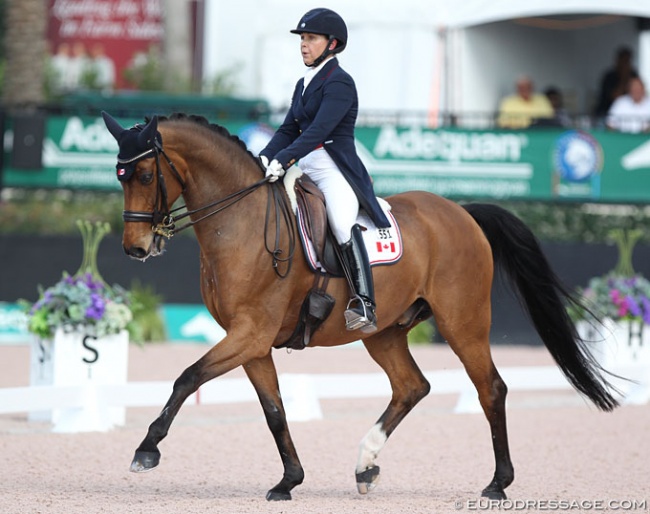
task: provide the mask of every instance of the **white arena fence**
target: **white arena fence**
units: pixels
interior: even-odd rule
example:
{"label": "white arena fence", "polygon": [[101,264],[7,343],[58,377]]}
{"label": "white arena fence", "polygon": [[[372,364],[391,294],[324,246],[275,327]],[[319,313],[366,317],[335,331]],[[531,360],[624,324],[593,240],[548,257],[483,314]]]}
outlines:
{"label": "white arena fence", "polygon": [[[129,382],[123,385],[35,386],[0,389],[0,414],[52,411],[57,410],[62,413],[53,423],[52,431],[67,433],[108,430],[120,422],[110,415],[111,410],[136,407],[163,407],[173,388],[173,381],[154,381],[150,382]],[[388,379],[384,373],[337,374],[287,374],[279,375],[280,388],[289,421],[307,421],[321,419],[323,415],[319,400],[381,398],[390,399],[391,391]],[[504,367],[499,370],[510,392],[571,391],[571,386],[556,366],[522,367]],[[431,385],[431,394],[457,396],[454,413],[476,413],[481,411],[475,388],[462,368],[424,372],[425,376]],[[233,378],[221,377],[208,382],[186,400],[185,405],[225,404],[258,401],[256,393],[247,378]],[[635,381],[613,380],[624,396],[623,402],[627,404],[644,404],[650,402],[650,369],[638,367],[612,370]]]}

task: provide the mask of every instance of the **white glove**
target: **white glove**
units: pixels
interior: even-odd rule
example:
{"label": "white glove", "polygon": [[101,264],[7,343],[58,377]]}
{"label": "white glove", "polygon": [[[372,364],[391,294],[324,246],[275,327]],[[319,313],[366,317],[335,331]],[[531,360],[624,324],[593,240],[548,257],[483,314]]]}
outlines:
{"label": "white glove", "polygon": [[264,168],[267,168],[269,164],[269,162],[268,158],[264,155],[260,155],[259,158]]}
{"label": "white glove", "polygon": [[265,177],[269,178],[269,182],[275,182],[279,178],[285,174],[285,171],[279,161],[274,158],[266,168]]}

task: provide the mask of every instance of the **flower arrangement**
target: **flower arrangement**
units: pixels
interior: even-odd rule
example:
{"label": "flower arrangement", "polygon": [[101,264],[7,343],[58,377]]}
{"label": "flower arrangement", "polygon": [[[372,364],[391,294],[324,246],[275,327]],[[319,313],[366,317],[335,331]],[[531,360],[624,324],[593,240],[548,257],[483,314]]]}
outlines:
{"label": "flower arrangement", "polygon": [[40,292],[40,297],[28,312],[28,330],[42,338],[51,338],[59,326],[65,331],[83,329],[97,337],[117,333],[126,328],[133,318],[129,305],[129,293],[119,286],[110,287],[91,273],[83,273],[72,276],[64,273],[62,279],[54,285]]}
{"label": "flower arrangement", "polygon": [[632,254],[634,246],[641,236],[640,231],[625,231],[620,230],[612,232],[611,236],[618,246],[619,252],[619,260],[614,270],[602,276],[591,278],[586,288],[577,290],[588,310],[574,307],[570,312],[572,318],[579,320],[595,316],[601,318],[609,318],[615,321],[636,321],[650,325],[650,281],[634,271],[632,264]]}
{"label": "flower arrangement", "polygon": [[[587,287],[581,290],[580,293],[587,306],[596,316],[609,318],[615,321],[623,320],[634,321],[640,321],[650,325],[650,281],[638,274],[631,276],[623,276],[611,272],[601,277],[595,277],[590,280]],[[576,313],[578,318],[586,318],[586,311]]]}
{"label": "flower arrangement", "polygon": [[133,319],[130,293],[118,285],[110,286],[102,279],[97,269],[96,259],[100,241],[111,230],[107,223],[97,223],[93,225],[88,222],[77,221],[82,234],[84,246],[84,256],[80,268],[73,276],[64,272],[60,281],[47,289],[39,288],[39,298],[33,305],[23,302],[27,312],[29,331],[42,338],[52,338],[58,327],[65,331],[84,330],[89,334],[98,337],[117,333],[127,328]]}

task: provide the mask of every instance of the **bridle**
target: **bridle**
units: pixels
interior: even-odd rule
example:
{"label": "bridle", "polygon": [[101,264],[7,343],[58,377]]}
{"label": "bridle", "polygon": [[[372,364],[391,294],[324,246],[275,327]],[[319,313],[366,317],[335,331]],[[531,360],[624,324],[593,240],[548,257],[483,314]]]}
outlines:
{"label": "bridle", "polygon": [[126,222],[147,222],[151,223],[153,232],[170,239],[175,233],[173,216],[168,204],[168,198],[166,185],[160,164],[160,154],[164,156],[174,176],[181,186],[183,192],[185,189],[185,183],[177,169],[158,141],[155,140],[154,147],[134,157],[127,159],[118,159],[118,164],[130,164],[134,165],[141,160],[154,156],[156,164],[157,187],[156,188],[156,199],[154,205],[154,210],[150,212],[126,210],[123,211],[123,220]]}
{"label": "bridle", "polygon": [[[156,164],[156,198],[153,211],[143,211],[123,210],[123,222],[147,222],[151,224],[151,229],[154,234],[169,239],[178,233],[204,220],[221,212],[244,198],[265,184],[269,184],[265,222],[265,249],[272,256],[274,272],[281,278],[286,277],[290,271],[295,250],[296,230],[289,202],[277,182],[270,183],[266,177],[225,197],[189,211],[185,205],[170,209],[168,202],[167,187],[160,163],[160,155],[164,157],[174,177],[181,186],[181,192],[185,192],[186,184],[173,162],[164,150],[161,143],[156,140],[153,147],[145,152],[127,160],[118,160],[118,164],[134,164],[143,159],[154,156]],[[284,252],[280,247],[281,225],[286,226],[289,239],[287,257],[280,257]],[[268,235],[273,207],[275,212],[275,236],[273,249],[269,246]],[[198,218],[189,220],[177,228],[176,222],[195,214],[201,214]],[[287,267],[284,273],[279,270],[280,263],[286,263]]]}

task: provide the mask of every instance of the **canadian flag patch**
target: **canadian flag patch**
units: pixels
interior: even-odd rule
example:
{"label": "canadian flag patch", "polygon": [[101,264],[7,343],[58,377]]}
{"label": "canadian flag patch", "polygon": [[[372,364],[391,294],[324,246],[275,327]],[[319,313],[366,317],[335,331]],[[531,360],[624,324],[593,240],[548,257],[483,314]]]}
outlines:
{"label": "canadian flag patch", "polygon": [[384,243],[377,241],[376,244],[376,248],[378,253],[383,253],[381,252],[387,251],[393,253],[396,251],[396,247],[394,242]]}

